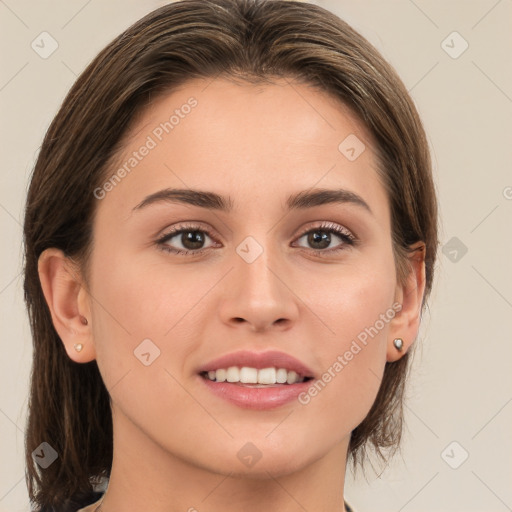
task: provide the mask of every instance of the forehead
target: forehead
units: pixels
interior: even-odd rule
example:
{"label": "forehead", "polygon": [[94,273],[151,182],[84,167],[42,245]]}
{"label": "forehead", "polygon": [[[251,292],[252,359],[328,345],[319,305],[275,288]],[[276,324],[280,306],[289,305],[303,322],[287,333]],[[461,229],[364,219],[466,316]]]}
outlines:
{"label": "forehead", "polygon": [[[107,178],[123,168],[122,177],[110,189],[101,207],[132,208],[147,195],[166,187],[193,188],[234,196],[235,210],[250,200],[260,207],[277,198],[283,204],[285,194],[314,187],[350,189],[366,196],[379,207],[385,209],[386,197],[376,171],[373,140],[364,126],[351,111],[331,95],[305,84],[279,79],[270,84],[253,84],[222,79],[189,81],[176,90],[154,100],[137,119],[124,141],[123,152],[107,174]],[[377,213],[387,217],[386,210]]]}

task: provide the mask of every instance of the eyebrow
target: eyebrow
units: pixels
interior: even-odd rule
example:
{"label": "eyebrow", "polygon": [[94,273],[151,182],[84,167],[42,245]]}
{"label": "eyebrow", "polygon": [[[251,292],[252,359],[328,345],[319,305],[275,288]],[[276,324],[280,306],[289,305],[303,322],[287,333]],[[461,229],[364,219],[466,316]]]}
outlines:
{"label": "eyebrow", "polygon": [[[139,210],[156,203],[166,202],[167,203],[181,203],[190,205],[229,213],[233,209],[234,203],[230,197],[225,197],[213,192],[189,189],[177,189],[167,188],[151,194],[142,200],[133,210]],[[373,215],[371,208],[363,198],[357,194],[351,191],[343,189],[318,189],[306,190],[294,194],[288,197],[286,205],[289,210],[301,210],[327,204],[352,204],[363,208]]]}

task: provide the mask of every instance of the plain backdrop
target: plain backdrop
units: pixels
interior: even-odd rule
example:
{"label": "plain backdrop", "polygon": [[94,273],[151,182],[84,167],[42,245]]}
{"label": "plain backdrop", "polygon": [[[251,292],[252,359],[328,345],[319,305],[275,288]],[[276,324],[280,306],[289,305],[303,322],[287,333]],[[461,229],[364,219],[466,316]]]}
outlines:
{"label": "plain backdrop", "polygon": [[[399,73],[415,101],[429,137],[441,210],[441,243],[435,285],[417,343],[406,408],[406,433],[401,454],[387,468],[347,477],[346,496],[358,512],[512,511],[512,323],[512,174],[511,131],[512,109],[512,0],[427,0],[365,1],[327,0],[313,2],[338,14],[371,41]],[[45,132],[69,88],[91,59],[111,40],[134,21],[167,2],[126,0],[0,0],[0,34],[1,60],[0,83],[1,129],[0,216],[1,241],[0,292],[1,345],[0,369],[0,512],[29,511],[24,475],[24,437],[32,345],[22,291],[22,225],[24,204],[29,177]],[[46,31],[59,47],[45,59],[31,46]]]}

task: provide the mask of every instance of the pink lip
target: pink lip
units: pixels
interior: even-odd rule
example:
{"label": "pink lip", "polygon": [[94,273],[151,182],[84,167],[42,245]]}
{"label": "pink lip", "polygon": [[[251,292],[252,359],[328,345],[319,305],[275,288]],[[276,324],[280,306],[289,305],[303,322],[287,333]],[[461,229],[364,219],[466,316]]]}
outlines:
{"label": "pink lip", "polygon": [[218,382],[211,381],[207,378],[198,375],[197,378],[215,395],[232,403],[240,408],[258,410],[272,409],[283,405],[297,399],[299,394],[306,391],[311,384],[310,380],[290,385],[286,384],[276,385],[275,387],[261,388],[256,388],[238,383]]}
{"label": "pink lip", "polygon": [[294,371],[301,376],[306,377],[314,377],[313,371],[299,360],[283,352],[273,350],[262,352],[254,352],[246,351],[239,351],[220,357],[205,364],[198,369],[198,373],[221,369],[226,369],[232,366],[236,366],[240,368],[244,366],[259,369],[274,367],[277,369],[284,368],[289,371]]}
{"label": "pink lip", "polygon": [[242,367],[246,366],[258,369],[273,367],[277,369],[284,368],[289,371],[294,371],[302,377],[314,377],[313,371],[299,360],[283,352],[271,350],[263,352],[239,351],[215,359],[198,368],[198,377],[212,393],[242,408],[259,410],[276,408],[296,399],[299,394],[307,389],[311,383],[307,380],[301,383],[289,384],[278,384],[263,388],[259,388],[239,383],[218,382],[212,381],[200,374],[219,369],[226,369],[232,366]]}

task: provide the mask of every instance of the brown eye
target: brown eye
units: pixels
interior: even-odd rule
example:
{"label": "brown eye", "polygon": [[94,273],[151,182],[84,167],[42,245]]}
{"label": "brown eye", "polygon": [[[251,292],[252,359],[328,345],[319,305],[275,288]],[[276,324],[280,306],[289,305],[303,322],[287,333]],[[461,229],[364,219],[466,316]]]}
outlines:
{"label": "brown eye", "polygon": [[166,234],[157,241],[162,249],[168,252],[178,254],[182,254],[199,253],[204,250],[210,249],[212,245],[205,247],[205,243],[207,243],[207,239],[213,240],[208,231],[200,228],[200,226],[178,226],[177,228]]}
{"label": "brown eye", "polygon": [[205,243],[205,238],[204,234],[200,231],[181,231],[181,236],[179,239],[180,243],[185,247],[183,248],[190,250],[194,250],[201,249],[203,244]]}
{"label": "brown eye", "polygon": [[[335,252],[342,250],[347,246],[351,246],[355,244],[355,238],[349,231],[342,227],[332,223],[328,223],[309,230],[303,233],[298,240],[305,238],[306,240],[307,247],[315,251],[328,253]],[[336,244],[337,239],[339,243]]]}

